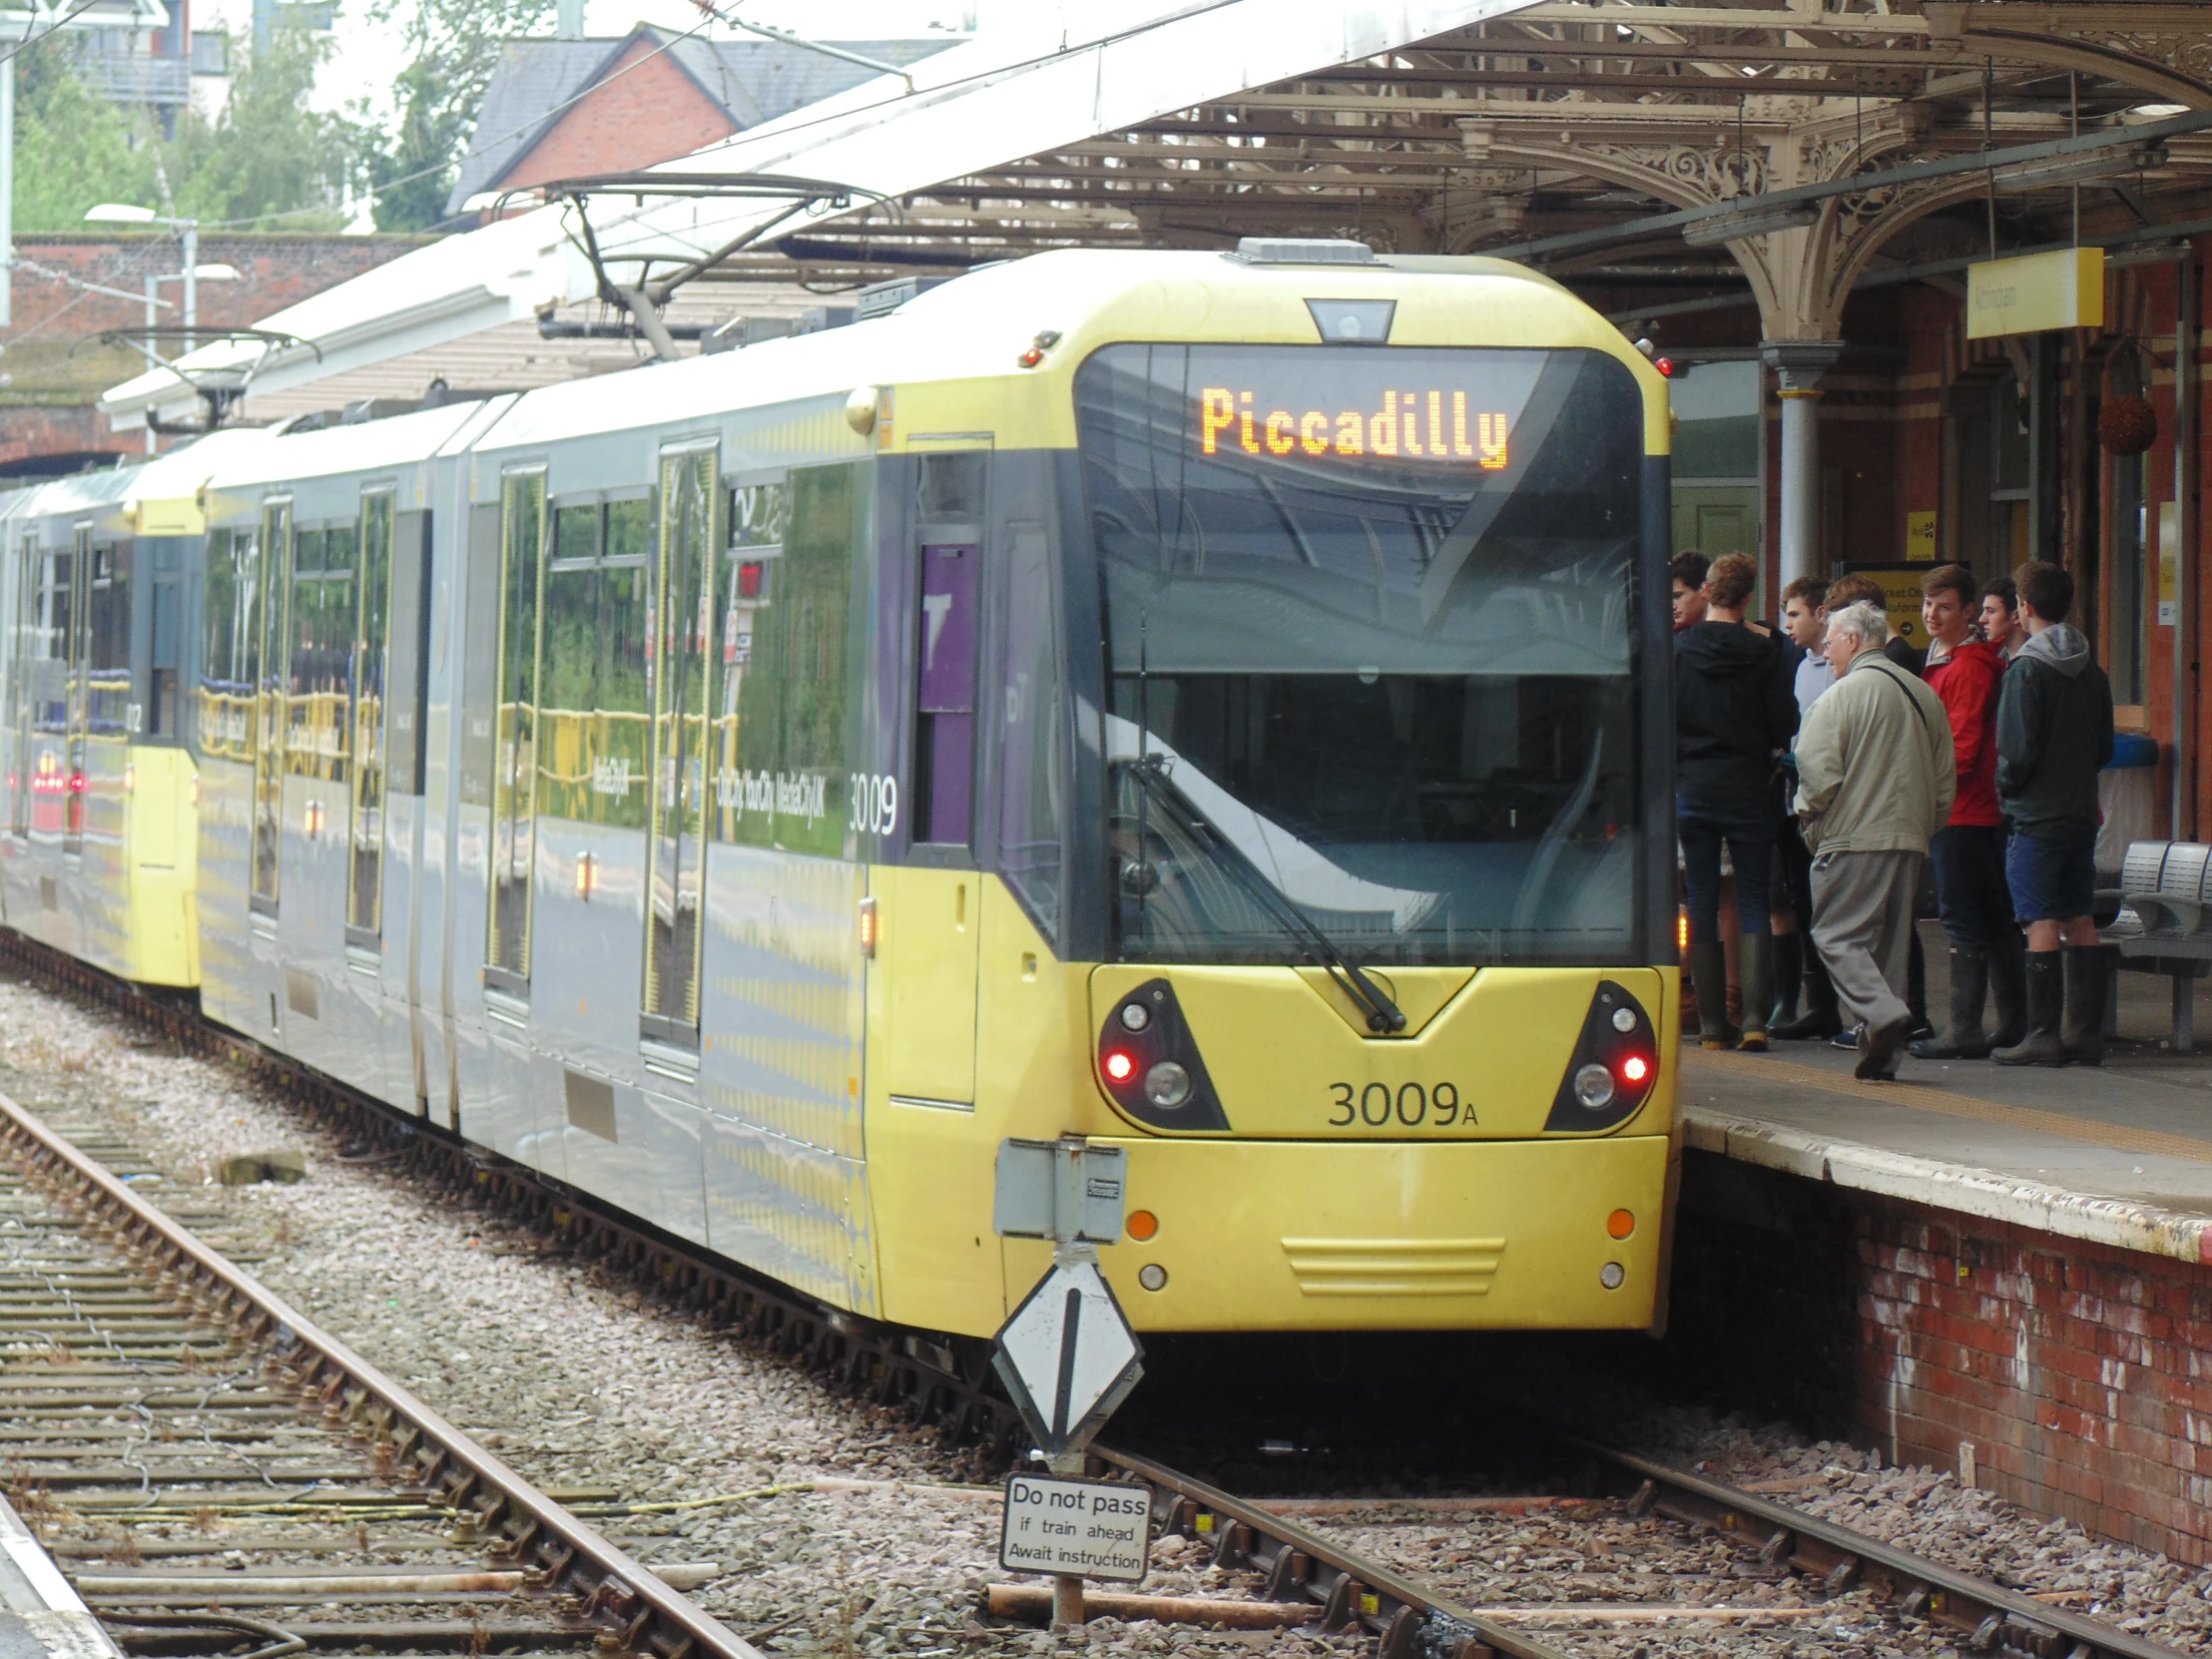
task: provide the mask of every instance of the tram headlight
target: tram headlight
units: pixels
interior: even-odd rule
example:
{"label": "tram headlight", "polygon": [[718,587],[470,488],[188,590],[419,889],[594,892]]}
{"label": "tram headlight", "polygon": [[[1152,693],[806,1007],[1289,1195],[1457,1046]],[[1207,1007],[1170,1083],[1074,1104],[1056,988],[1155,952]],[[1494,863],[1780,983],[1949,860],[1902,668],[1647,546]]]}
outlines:
{"label": "tram headlight", "polygon": [[1179,1108],[1189,1099],[1192,1089],[1191,1075],[1184,1066],[1172,1060],[1165,1060],[1155,1064],[1147,1071],[1144,1085],[1146,1098],[1153,1105],[1165,1110]]}
{"label": "tram headlight", "polygon": [[1614,1079],[1609,1067],[1593,1062],[1581,1066],[1575,1074],[1574,1083],[1576,1097],[1580,1104],[1589,1110],[1601,1110],[1612,1102],[1615,1092]]}

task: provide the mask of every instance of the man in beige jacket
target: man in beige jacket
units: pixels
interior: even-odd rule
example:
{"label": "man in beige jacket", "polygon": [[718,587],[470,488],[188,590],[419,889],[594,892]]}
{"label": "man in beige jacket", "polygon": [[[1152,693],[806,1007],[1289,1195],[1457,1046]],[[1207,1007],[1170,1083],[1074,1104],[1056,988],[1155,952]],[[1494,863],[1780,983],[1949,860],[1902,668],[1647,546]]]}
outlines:
{"label": "man in beige jacket", "polygon": [[1892,1078],[1912,1021],[1906,999],[1916,886],[1932,835],[1947,822],[1956,790],[1951,731],[1943,706],[1931,689],[1883,655],[1891,631],[1883,611],[1868,601],[1838,608],[1828,619],[1822,651],[1839,678],[1806,715],[1795,749],[1800,787],[1794,803],[1813,858],[1814,938],[1847,1013],[1862,1022],[1860,1079]]}

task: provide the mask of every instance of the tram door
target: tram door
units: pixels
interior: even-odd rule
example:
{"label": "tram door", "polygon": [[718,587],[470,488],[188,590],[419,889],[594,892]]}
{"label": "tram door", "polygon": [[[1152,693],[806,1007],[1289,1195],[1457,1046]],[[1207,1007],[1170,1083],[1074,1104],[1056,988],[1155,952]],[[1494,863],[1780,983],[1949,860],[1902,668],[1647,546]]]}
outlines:
{"label": "tram door", "polygon": [[713,646],[718,452],[712,444],[662,452],[660,481],[660,525],[649,632],[648,674],[651,715],[650,809],[641,1035],[684,1047],[697,1046],[700,1010],[699,982],[703,939],[703,867],[708,800],[709,685]]}
{"label": "tram door", "polygon": [[89,591],[92,557],[90,526],[76,527],[71,558],[71,594],[68,631],[68,710],[64,772],[66,777],[64,854],[81,855],[84,831],[86,776],[91,694],[89,668],[90,646],[90,614]]}
{"label": "tram door", "polygon": [[529,994],[539,710],[540,616],[547,514],[546,473],[536,469],[507,474],[502,481],[501,587],[492,803],[492,863],[485,983],[519,998]]}
{"label": "tram door", "polygon": [[276,916],[279,891],[279,847],[289,672],[289,602],[293,557],[290,500],[265,502],[260,546],[261,632],[254,700],[254,780],[250,906],[255,912]]}
{"label": "tram door", "polygon": [[380,952],[386,778],[385,700],[388,604],[394,540],[394,496],[386,490],[362,496],[359,575],[353,633],[352,718],[352,780],[345,938],[349,950]]}
{"label": "tram door", "polygon": [[977,986],[981,924],[981,878],[971,852],[975,766],[975,709],[980,625],[979,602],[986,453],[968,452],[922,456],[918,484],[915,588],[917,601],[914,645],[911,841],[908,865],[896,873],[895,971],[888,989],[888,1063],[890,1092],[902,1098],[946,1104],[972,1104],[975,1097]]}
{"label": "tram door", "polygon": [[48,653],[37,648],[42,637],[38,606],[43,592],[38,574],[42,563],[34,535],[23,535],[19,549],[15,639],[11,659],[9,719],[13,740],[10,770],[9,830],[17,839],[29,835],[33,780],[36,775],[36,758],[32,751],[33,713],[36,700],[36,662]]}

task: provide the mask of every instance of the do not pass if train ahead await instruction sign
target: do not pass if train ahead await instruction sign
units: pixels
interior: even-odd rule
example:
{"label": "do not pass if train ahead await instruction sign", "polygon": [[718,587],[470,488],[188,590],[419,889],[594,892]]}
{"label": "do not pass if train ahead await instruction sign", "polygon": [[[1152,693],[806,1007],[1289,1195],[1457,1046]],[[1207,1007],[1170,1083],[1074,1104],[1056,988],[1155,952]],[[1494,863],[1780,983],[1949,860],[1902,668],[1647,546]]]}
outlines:
{"label": "do not pass if train ahead await instruction sign", "polygon": [[1007,1480],[1000,1560],[1006,1570],[1130,1581],[1141,1581],[1147,1570],[1151,1524],[1150,1489],[1140,1485],[1086,1481],[1016,1473]]}

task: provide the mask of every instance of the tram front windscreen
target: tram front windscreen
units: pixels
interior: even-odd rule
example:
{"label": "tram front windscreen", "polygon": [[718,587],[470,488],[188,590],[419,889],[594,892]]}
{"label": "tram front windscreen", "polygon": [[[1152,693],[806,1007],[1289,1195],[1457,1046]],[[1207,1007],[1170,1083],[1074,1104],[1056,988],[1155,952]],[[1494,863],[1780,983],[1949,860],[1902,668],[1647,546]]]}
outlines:
{"label": "tram front windscreen", "polygon": [[1355,960],[1380,964],[1600,963],[1626,960],[1636,945],[1638,809],[1633,570],[1641,539],[1642,395],[1626,367],[1591,350],[1124,344],[1098,350],[1075,376],[1086,511],[1104,590],[1109,701],[1105,748],[1116,947],[1125,960],[1260,962],[1310,958],[1314,929]]}

